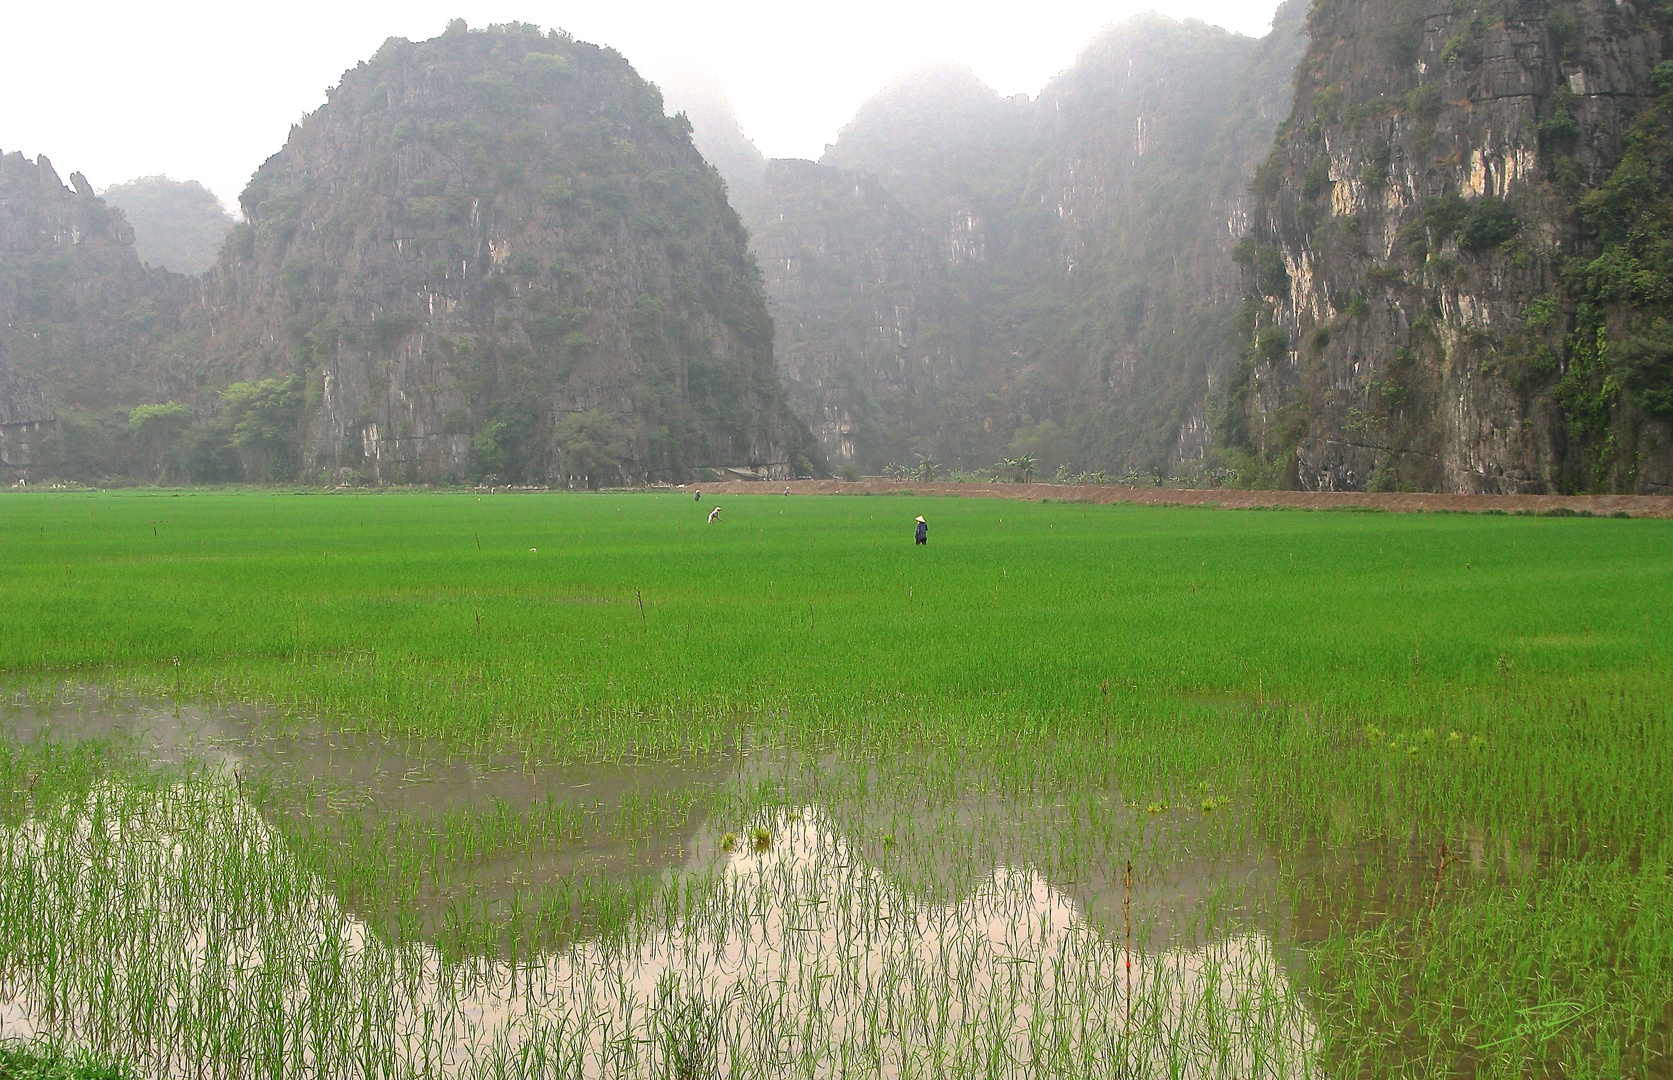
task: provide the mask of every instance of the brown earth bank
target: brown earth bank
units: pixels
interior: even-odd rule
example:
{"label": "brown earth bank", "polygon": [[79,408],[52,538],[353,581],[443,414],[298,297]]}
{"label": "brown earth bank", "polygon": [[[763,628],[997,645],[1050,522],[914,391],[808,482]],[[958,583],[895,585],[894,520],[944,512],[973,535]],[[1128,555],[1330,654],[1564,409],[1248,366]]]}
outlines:
{"label": "brown earth bank", "polygon": [[1553,511],[1658,518],[1673,518],[1673,496],[1617,495],[1574,495],[1323,492],[1307,491],[1208,489],[1033,483],[927,483],[881,480],[800,480],[788,482],[731,481],[693,486],[710,495],[791,493],[798,496],[823,494],[957,496],[1108,504],[1119,503],[1165,506],[1189,505],[1236,509],[1275,508],[1322,510],[1369,509],[1396,512],[1460,512],[1549,513]]}

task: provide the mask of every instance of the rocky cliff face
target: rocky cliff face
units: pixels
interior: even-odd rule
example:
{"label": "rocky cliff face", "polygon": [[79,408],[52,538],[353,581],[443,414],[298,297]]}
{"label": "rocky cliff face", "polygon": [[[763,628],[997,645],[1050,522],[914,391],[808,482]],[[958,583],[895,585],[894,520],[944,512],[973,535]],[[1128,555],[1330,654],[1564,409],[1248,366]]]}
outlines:
{"label": "rocky cliff face", "polygon": [[303,476],[316,479],[360,477],[379,482],[462,480],[475,475],[578,484],[684,478],[697,467],[747,466],[774,477],[812,468],[811,441],[789,411],[773,364],[771,328],[743,229],[725,200],[722,182],[691,145],[688,125],[663,115],[661,97],[614,52],[518,25],[471,32],[458,22],[442,37],[419,44],[394,38],[342,82],[256,175],[241,199],[245,217],[207,281],[208,357],[221,382],[244,384],[243,417],[300,415]]}
{"label": "rocky cliff face", "polygon": [[1113,27],[1035,101],[1002,98],[962,69],[937,68],[903,79],[863,108],[816,167],[774,162],[752,229],[777,327],[777,347],[798,409],[813,422],[834,465],[853,462],[868,471],[925,456],[969,468],[1015,452],[1076,469],[1204,469],[1212,437],[1211,396],[1235,364],[1240,283],[1229,253],[1244,224],[1246,184],[1289,104],[1290,69],[1301,50],[1298,5],[1285,7],[1271,36],[1259,42],[1210,27],[1147,16]]}
{"label": "rocky cliff face", "polygon": [[1059,223],[1048,265],[1059,274],[1073,322],[1056,315],[1039,320],[1033,363],[1052,400],[1038,408],[1098,465],[1184,475],[1213,471],[1222,389],[1235,362],[1233,336],[1239,293],[1229,254],[1246,211],[1247,182],[1288,107],[1293,66],[1302,49],[1299,3],[1279,8],[1271,34],[1257,42],[1194,22],[1175,26],[1155,16],[1140,17],[1105,34],[1040,99],[1054,117],[1052,142],[1030,181],[1034,204]]}
{"label": "rocky cliff face", "polygon": [[190,292],[184,278],[143,268],[134,250],[134,235],[123,216],[100,200],[78,172],[66,186],[45,156],[32,161],[15,152],[0,155],[0,458],[18,479],[27,476],[58,429],[59,410],[54,401],[73,411],[102,409],[157,393],[163,376],[159,356],[182,331],[181,313]]}
{"label": "rocky cliff face", "polygon": [[39,382],[19,375],[7,368],[0,367],[0,463],[7,472],[7,481],[28,481],[31,467],[39,460],[42,440],[50,436],[56,427],[57,419]]}
{"label": "rocky cliff face", "polygon": [[972,326],[960,326],[954,313],[969,314],[950,277],[943,236],[934,235],[875,178],[807,161],[779,160],[767,166],[762,205],[771,209],[754,221],[752,242],[773,302],[776,355],[793,403],[811,426],[828,458],[837,464],[860,463],[874,471],[895,460],[904,460],[929,437],[948,457],[970,447],[981,432],[967,430],[981,397],[980,372],[970,369]]}
{"label": "rocky cliff face", "polygon": [[1661,9],[1629,2],[1515,0],[1502,4],[1320,0],[1308,18],[1312,43],[1300,70],[1294,110],[1255,186],[1263,197],[1241,255],[1254,305],[1246,364],[1234,390],[1247,441],[1270,482],[1319,489],[1412,488],[1468,492],[1673,491],[1673,334],[1666,319],[1673,292],[1669,102],[1657,98],[1673,88],[1667,17]]}

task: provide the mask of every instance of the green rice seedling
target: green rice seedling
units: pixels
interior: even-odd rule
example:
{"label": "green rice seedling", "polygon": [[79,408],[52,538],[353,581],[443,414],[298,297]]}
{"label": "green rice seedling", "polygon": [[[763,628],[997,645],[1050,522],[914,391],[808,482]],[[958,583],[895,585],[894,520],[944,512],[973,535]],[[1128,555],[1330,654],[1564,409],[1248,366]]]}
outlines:
{"label": "green rice seedling", "polygon": [[0,1044],[0,1075],[14,1080],[123,1080],[124,1075],[121,1069],[65,1050],[50,1043],[31,1043],[15,1041]]}
{"label": "green rice seedling", "polygon": [[[0,814],[11,853],[0,870],[0,989],[44,1035],[161,1076],[202,1060],[211,1074],[394,1075],[457,1071],[650,1075],[680,1057],[680,1009],[715,1022],[715,1058],[728,1075],[1107,1074],[1116,1066],[1184,1075],[1656,1074],[1670,1051],[1667,861],[1673,782],[1667,727],[1671,525],[1649,519],[1296,514],[937,501],[939,548],[920,559],[876,500],[735,500],[738,530],[685,529],[686,502],[660,495],[502,499],[394,494],[242,495],[8,497],[0,501],[0,660],[17,748],[0,759]],[[105,705],[167,695],[170,709],[232,726],[202,744],[169,736],[145,710]],[[738,992],[699,1009],[689,994],[715,980],[718,948]],[[648,956],[680,957],[678,992],[659,1000]],[[1129,925],[1141,979],[1117,991]],[[708,822],[754,822],[745,843]],[[37,744],[41,732],[94,741]]]}

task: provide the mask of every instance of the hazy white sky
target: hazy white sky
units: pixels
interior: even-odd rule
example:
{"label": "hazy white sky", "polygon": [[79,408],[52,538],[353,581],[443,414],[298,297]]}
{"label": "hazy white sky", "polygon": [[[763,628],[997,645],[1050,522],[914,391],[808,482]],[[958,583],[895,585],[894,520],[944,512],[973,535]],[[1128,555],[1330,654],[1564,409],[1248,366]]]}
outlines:
{"label": "hazy white sky", "polygon": [[453,16],[477,26],[517,20],[566,29],[580,39],[616,47],[647,77],[682,69],[710,72],[730,94],[745,130],[768,156],[817,157],[861,103],[894,78],[923,63],[958,60],[1004,94],[1037,93],[1104,26],[1145,10],[1202,20],[1255,36],[1267,31],[1277,0],[1037,0],[1033,3],[941,0],[845,0],[841,3],[701,2],[654,0],[579,3],[562,0],[404,0],[400,3],[304,0],[250,3],[10,0],[0,21],[0,150],[49,155],[62,176],[81,170],[96,188],[156,172],[204,182],[231,207],[254,168],[282,145],[290,125],[323,103],[325,90],[390,35],[421,39],[439,34]]}

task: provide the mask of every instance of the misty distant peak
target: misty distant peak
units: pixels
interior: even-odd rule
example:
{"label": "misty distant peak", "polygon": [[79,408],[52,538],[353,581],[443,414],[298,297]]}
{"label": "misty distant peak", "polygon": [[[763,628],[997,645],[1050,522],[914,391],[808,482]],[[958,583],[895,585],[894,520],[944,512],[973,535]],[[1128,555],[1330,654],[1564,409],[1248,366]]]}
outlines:
{"label": "misty distant peak", "polygon": [[739,122],[730,99],[723,87],[712,75],[688,69],[667,74],[660,83],[666,113],[671,116],[683,112],[692,125],[692,140],[703,157],[718,170],[727,184],[729,200],[740,213],[748,216],[761,192],[766,160]]}
{"label": "misty distant peak", "polygon": [[107,203],[123,212],[135,230],[135,247],[142,261],[183,274],[202,274],[213,264],[234,221],[216,195],[196,181],[177,181],[165,175],[152,175],[109,186],[101,194]]}
{"label": "misty distant peak", "polygon": [[1195,51],[1218,46],[1253,49],[1258,40],[1224,28],[1194,19],[1177,20],[1153,11],[1136,15],[1107,26],[1084,48],[1077,58],[1076,69],[1096,65],[1112,55],[1183,48]]}
{"label": "misty distant peak", "polygon": [[827,157],[842,157],[844,143],[865,142],[876,137],[880,130],[928,125],[941,129],[976,129],[991,124],[998,116],[1027,102],[1004,98],[961,63],[937,63],[921,66],[896,79],[860,107],[853,120],[840,131],[837,142],[827,147]]}
{"label": "misty distant peak", "polygon": [[936,62],[922,65],[894,80],[877,95],[874,101],[897,100],[915,97],[920,98],[944,99],[961,97],[976,101],[991,102],[1000,100],[1000,94],[983,81],[965,64],[953,62]]}
{"label": "misty distant peak", "polygon": [[1013,188],[1025,179],[1026,164],[1040,127],[1039,109],[1025,96],[1003,97],[962,64],[933,64],[920,67],[895,80],[864,104],[822,156],[820,163],[877,177],[894,196],[928,220],[956,211],[956,205],[973,193]]}

